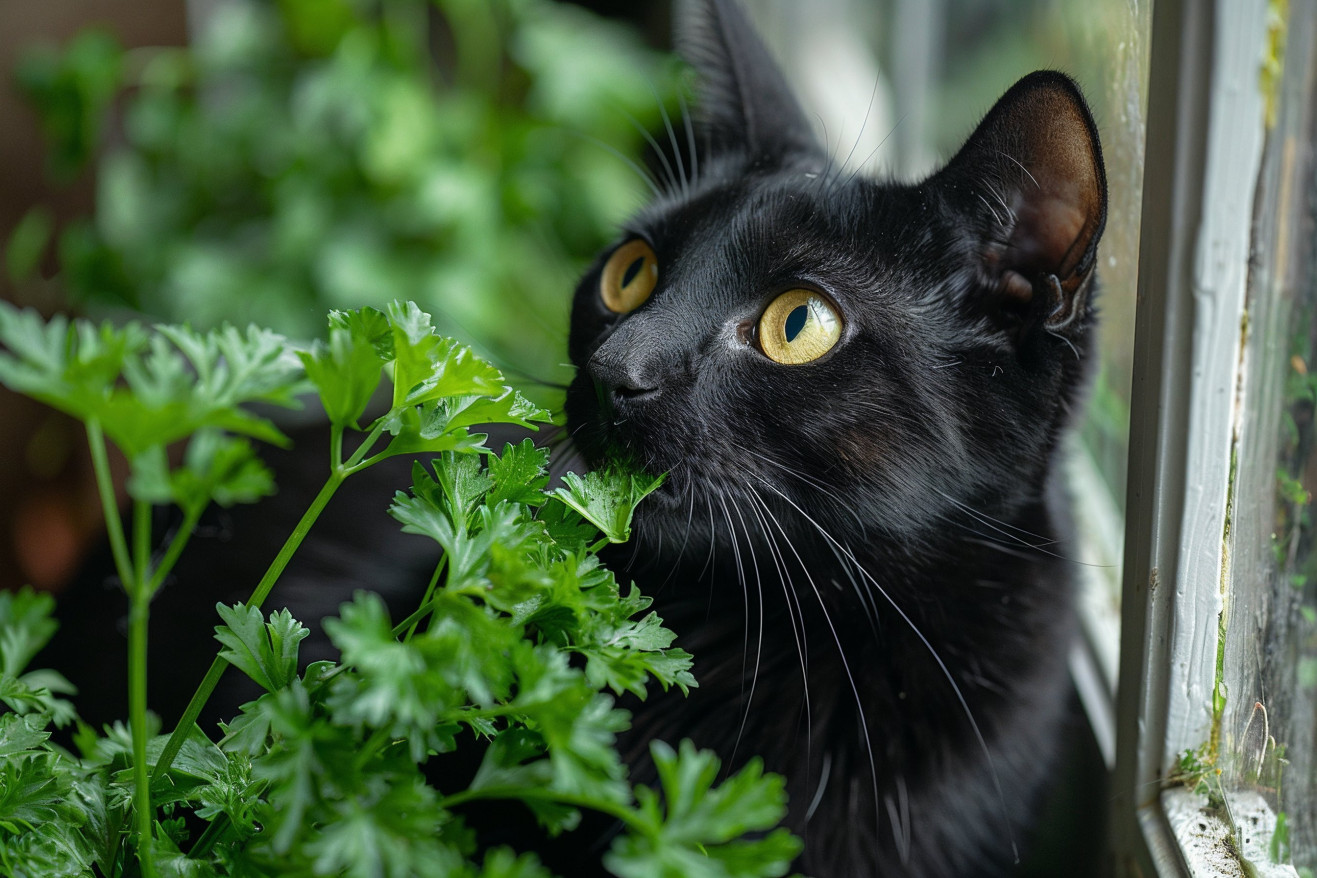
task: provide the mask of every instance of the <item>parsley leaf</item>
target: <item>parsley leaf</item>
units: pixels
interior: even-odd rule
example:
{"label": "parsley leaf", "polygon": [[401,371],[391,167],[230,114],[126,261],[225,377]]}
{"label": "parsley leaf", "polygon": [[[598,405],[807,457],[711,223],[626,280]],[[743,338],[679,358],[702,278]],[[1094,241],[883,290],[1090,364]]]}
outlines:
{"label": "parsley leaf", "polygon": [[216,637],[224,647],[219,654],[270,692],[287,685],[297,674],[298,645],[310,632],[292,617],[286,609],[270,615],[268,623],[264,621],[259,609],[239,604],[232,607],[219,604],[215,607],[225,624],[216,627]]}
{"label": "parsley leaf", "polygon": [[757,759],[717,787],[713,786],[721,763],[710,751],[699,751],[688,741],[683,741],[677,752],[661,742],[651,744],[651,753],[658,771],[662,794],[643,786],[636,793],[641,818],[640,831],[630,831],[615,842],[604,863],[620,878],[726,878],[730,876],[783,876],[800,850],[800,842],[783,829],[774,830],[761,838],[739,839],[744,833],[770,830],[786,811],[783,779],[764,775]]}
{"label": "parsley leaf", "polygon": [[629,540],[631,518],[635,507],[643,498],[658,488],[665,479],[661,476],[654,479],[632,474],[614,475],[591,471],[583,476],[572,473],[565,474],[562,487],[552,491],[553,495],[572,508],[601,530],[610,542],[619,543]]}

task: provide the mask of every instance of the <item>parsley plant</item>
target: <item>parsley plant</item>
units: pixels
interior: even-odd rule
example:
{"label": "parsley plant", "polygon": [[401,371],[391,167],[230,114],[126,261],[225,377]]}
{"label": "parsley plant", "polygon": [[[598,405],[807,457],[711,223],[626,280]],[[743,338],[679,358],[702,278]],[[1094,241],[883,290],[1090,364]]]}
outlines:
{"label": "parsley plant", "polygon": [[[610,814],[623,828],[604,861],[621,878],[709,878],[783,875],[800,843],[777,824],[785,811],[784,785],[754,762],[718,785],[719,760],[684,741],[677,749],[653,743],[660,788],[632,787],[613,741],[629,720],[612,698],[626,691],[643,697],[650,680],[685,691],[694,684],[690,659],[633,586],[624,590],[594,554],[605,542],[626,540],[633,508],[658,483],[619,473],[573,476],[547,493],[546,454],[528,440],[494,454],[471,428],[488,422],[531,426],[548,418],[466,347],[438,335],[428,316],[411,303],[330,313],[328,339],[304,349],[269,331],[101,324],[42,318],[0,302],[0,381],[85,423],[117,571],[130,602],[129,720],[97,731],[78,723],[67,680],[28,665],[54,631],[52,599],[29,592],[0,595],[0,869],[13,876],[224,876],[307,875],[539,877],[548,874],[532,855],[501,849],[480,853],[461,818],[464,803],[493,799],[522,801],[551,832],[571,831],[584,809]],[[333,438],[326,482],[245,605],[217,606],[219,654],[176,729],[165,735],[147,708],[148,610],[207,505],[256,502],[274,489],[252,442],[287,443],[276,425],[247,404],[293,405],[307,388],[318,394]],[[436,541],[438,564],[416,611],[395,621],[377,596],[361,591],[325,626],[342,659],[299,667],[298,650],[307,630],[285,610],[266,615],[260,607],[337,487],[354,474],[395,455],[424,455],[389,511],[405,530]],[[195,723],[223,668],[231,663],[266,690],[211,735]],[[489,742],[468,788],[440,789],[425,778],[423,763],[476,738]],[[129,527],[123,522],[108,464],[111,443],[129,460]],[[150,510],[159,503],[179,506],[184,525],[169,535],[152,534]],[[73,751],[51,742],[52,729],[77,724]],[[390,407],[368,421],[365,412],[382,396]]]}

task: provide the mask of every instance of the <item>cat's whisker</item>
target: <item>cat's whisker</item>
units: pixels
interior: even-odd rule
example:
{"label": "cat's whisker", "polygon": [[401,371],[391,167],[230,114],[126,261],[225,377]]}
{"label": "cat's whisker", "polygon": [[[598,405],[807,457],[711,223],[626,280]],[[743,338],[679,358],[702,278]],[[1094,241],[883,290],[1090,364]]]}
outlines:
{"label": "cat's whisker", "polygon": [[570,132],[603,149],[613,156],[621,161],[641,178],[655,198],[663,198],[663,192],[651,173],[633,159],[613,146],[595,137],[579,132]]}
{"label": "cat's whisker", "polygon": [[824,198],[831,190],[830,179],[835,171],[839,173],[832,150],[829,145],[826,121],[816,114],[815,118],[819,121],[823,136],[823,146],[824,164],[818,173],[816,179],[816,194]]}
{"label": "cat's whisker", "polygon": [[881,76],[875,76],[874,83],[871,93],[861,125],[852,146],[845,159],[841,164],[842,169],[849,166],[850,161],[859,145],[869,122],[881,80]]}
{"label": "cat's whisker", "polygon": [[798,596],[790,586],[787,568],[777,538],[769,527],[759,507],[765,505],[751,484],[746,484],[753,502],[749,507],[765,540],[785,598],[784,604],[800,664],[805,726],[805,763],[809,765],[813,750],[813,703],[810,690],[809,659],[809,647],[805,615]]}
{"label": "cat's whisker", "polygon": [[688,513],[681,545],[668,573],[659,587],[665,587],[679,568],[689,542],[693,521],[695,490],[694,483],[686,481],[684,490],[689,500],[688,507]]}
{"label": "cat's whisker", "polygon": [[805,813],[805,823],[809,822],[822,801],[830,780],[832,768],[832,756],[831,752],[824,752],[823,757],[823,763],[820,770],[819,782],[812,800]]}
{"label": "cat's whisker", "polygon": [[872,629],[876,634],[879,627],[877,605],[872,594],[872,590],[865,584],[856,578],[853,567],[841,553],[836,546],[829,544],[830,549],[838,561],[841,568],[845,573],[852,587],[854,594],[860,599],[860,603],[870,623]]}
{"label": "cat's whisker", "polygon": [[705,574],[712,569],[716,569],[714,565],[716,544],[716,530],[714,522],[713,513],[712,500],[706,496],[705,501],[709,514],[709,546],[704,565],[696,578],[702,581]]}
{"label": "cat's whisker", "polygon": [[[954,506],[988,528],[1020,547],[1075,565],[1090,567],[1103,567],[1104,565],[1087,562],[1071,556],[1048,550],[1049,546],[1063,546],[1067,542],[1059,539],[1051,539],[1008,524],[973,508],[966,504],[943,492],[936,492]],[[974,533],[973,529],[947,516],[943,516],[948,521]],[[1031,542],[1027,537],[1038,542]],[[984,543],[990,544],[985,538]]]}
{"label": "cat's whisker", "polygon": [[[774,525],[795,558],[817,600],[819,608],[830,631],[844,672],[853,695],[860,724],[861,737],[864,741],[870,767],[870,775],[875,812],[875,821],[878,821],[878,805],[880,801],[877,765],[863,702],[856,679],[852,671],[839,633],[827,609],[826,603],[805,562],[797,551],[780,522],[763,499],[754,494],[765,514]],[[879,822],[876,828],[881,832],[881,826]],[[775,491],[770,484],[766,486]]]}
{"label": "cat's whisker", "polygon": [[[942,491],[935,489],[938,494],[952,505],[993,530],[1013,540],[1022,546],[1032,549],[1044,549],[1049,546],[1059,545],[1060,541],[1011,525],[1001,520],[975,509],[969,505]],[[1024,537],[1030,538],[1038,542],[1031,542]]]}
{"label": "cat's whisker", "polygon": [[651,84],[651,90],[656,101],[667,133],[672,150],[672,156],[675,161],[677,169],[677,176],[680,183],[680,190],[683,197],[689,198],[690,193],[689,186],[689,180],[686,173],[685,165],[670,116],[656,88]]}
{"label": "cat's whisker", "polygon": [[665,152],[653,136],[641,122],[629,114],[624,114],[630,123],[649,145],[652,151],[662,166],[664,179],[668,193],[675,194],[682,190],[677,181],[675,171]]}
{"label": "cat's whisker", "polygon": [[677,94],[691,162],[691,183],[697,183],[700,179],[698,150],[697,150],[695,133],[689,106],[682,91],[679,90]]}
{"label": "cat's whisker", "polygon": [[844,185],[849,185],[864,169],[906,119],[906,115],[903,114],[897,121],[892,128],[875,146],[860,164],[855,167],[846,179]]}
{"label": "cat's whisker", "polygon": [[[729,765],[735,765],[735,757],[745,733],[758,680],[762,660],[765,618],[762,577],[754,548],[754,540],[738,504],[733,503],[732,507],[735,511],[746,538],[746,549],[750,556],[751,566],[755,576],[756,597],[758,614],[758,624],[754,668],[750,676],[750,689],[744,700],[741,723],[732,750],[732,758],[728,761]],[[742,681],[745,677],[745,670],[743,661]],[[747,639],[749,625],[747,616]],[[749,602],[747,593],[747,614]],[[748,652],[748,642],[744,649]]]}
{"label": "cat's whisker", "polygon": [[1000,216],[996,211],[983,196],[982,194],[976,193],[976,197],[981,201],[988,210],[994,217],[998,225],[1004,225]]}
{"label": "cat's whisker", "polygon": [[[640,551],[640,542],[637,540],[632,540],[632,551],[624,565],[624,569],[628,571],[632,571]],[[659,530],[658,538],[660,547],[662,543],[662,532]]]}
{"label": "cat's whisker", "polygon": [[[798,480],[822,494],[832,497],[837,497],[843,494],[841,487],[810,476],[796,468],[763,453],[729,442],[728,444],[739,452],[752,457],[779,470],[785,474]],[[865,527],[865,523],[856,510],[845,504],[844,509],[849,516],[854,519],[862,531]],[[763,475],[757,476],[762,479]]]}
{"label": "cat's whisker", "polygon": [[[984,186],[1010,219],[1012,227],[1017,224],[1018,219],[1014,211],[1009,205],[1007,201],[997,189],[993,187],[990,180],[986,179],[982,181]],[[1002,225],[1000,218],[998,218],[998,224]]]}
{"label": "cat's whisker", "polygon": [[[729,537],[735,561],[737,578],[742,590],[743,599],[742,603],[744,616],[743,631],[742,664],[740,677],[741,695],[744,706],[741,725],[728,762],[729,766],[735,763],[735,759],[741,735],[745,727],[759,666],[758,655],[756,657],[754,675],[751,680],[749,698],[746,697],[745,686],[747,664],[749,657],[750,617],[750,605],[748,584],[735,527],[724,496],[720,496],[719,500],[728,526]],[[760,643],[762,646],[762,620],[760,630]]]}
{"label": "cat's whisker", "polygon": [[1079,351],[1070,340],[1062,333],[1049,328],[1047,330],[1048,334],[1064,342],[1074,355],[1077,361],[1082,362],[1082,358]]}
{"label": "cat's whisker", "polygon": [[[990,550],[1021,559],[1032,559],[1036,557],[1034,553],[1006,543],[1000,540],[991,539],[984,537],[975,536],[966,538],[964,542],[980,545]],[[942,516],[943,520],[960,527],[973,533],[971,529],[947,516]]]}
{"label": "cat's whisker", "polygon": [[837,546],[855,565],[855,569],[869,581],[908,626],[929,652],[950,685],[969,723],[987,762],[996,792],[1003,811],[1003,818],[1015,860],[1019,860],[1018,850],[1012,825],[1006,816],[1009,811],[1000,778],[991,751],[962,691],[940,654],[911,618],[887,591],[859,563],[850,549],[837,542],[832,536],[785,495],[779,493],[780,498],[789,504],[829,542]]}
{"label": "cat's whisker", "polygon": [[908,793],[904,775],[897,773],[894,779],[897,797],[895,803],[890,793],[884,796],[889,818],[892,822],[894,839],[900,859],[903,864],[908,862],[911,848],[911,826]]}
{"label": "cat's whisker", "polygon": [[1028,177],[1033,183],[1035,187],[1041,189],[1041,187],[1036,178],[1018,159],[1004,151],[998,149],[998,155],[1007,159],[1019,167]]}

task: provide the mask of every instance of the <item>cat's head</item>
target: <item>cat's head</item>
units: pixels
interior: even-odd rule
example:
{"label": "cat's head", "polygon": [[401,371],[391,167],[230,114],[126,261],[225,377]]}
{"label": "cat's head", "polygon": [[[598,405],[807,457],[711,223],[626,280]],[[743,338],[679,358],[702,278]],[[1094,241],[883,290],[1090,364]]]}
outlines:
{"label": "cat's head", "polygon": [[683,156],[681,178],[638,214],[580,281],[573,307],[570,352],[578,371],[567,398],[569,432],[592,466],[625,461],[669,479],[639,511],[635,533],[651,550],[701,544],[780,521],[788,533],[820,525],[846,541],[887,536],[903,542],[931,536],[964,504],[990,514],[1037,499],[1047,478],[1057,441],[1079,397],[1094,341],[1092,298],[1096,247],[1105,222],[1106,186],[1095,124],[1075,84],[1059,73],[1030,74],[1003,95],[947,166],[915,186],[880,182],[831,165],[770,56],[732,2],[709,0],[690,9],[684,50],[704,81],[692,156]]}

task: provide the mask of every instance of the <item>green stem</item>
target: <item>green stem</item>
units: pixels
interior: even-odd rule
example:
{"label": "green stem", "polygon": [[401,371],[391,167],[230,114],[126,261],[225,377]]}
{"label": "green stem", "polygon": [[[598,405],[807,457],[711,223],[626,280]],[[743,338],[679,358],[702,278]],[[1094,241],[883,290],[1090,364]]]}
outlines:
{"label": "green stem", "polygon": [[[344,468],[336,468],[291,533],[247,602],[247,606],[259,608],[333,495],[346,478]],[[194,694],[177,726],[171,735],[156,765],[153,777],[160,779],[169,768],[229,663],[218,655]]]}
{"label": "green stem", "polygon": [[219,812],[187,854],[190,859],[201,859],[208,856],[223,833],[229,826],[230,821],[227,814]]}
{"label": "green stem", "polygon": [[388,728],[377,728],[370,738],[364,744],[359,747],[355,760],[355,767],[359,772],[386,745],[391,743],[393,738]]}
{"label": "green stem", "polygon": [[383,424],[387,415],[378,420],[368,435],[347,460],[342,463],[340,467],[347,476],[368,467],[388,455],[383,452],[374,456],[367,461],[363,462],[363,458],[376,443],[384,431]]}
{"label": "green stem", "polygon": [[578,794],[565,793],[545,788],[510,787],[485,787],[477,790],[467,789],[442,798],[438,803],[441,808],[451,810],[468,802],[490,799],[517,799],[522,800],[535,799],[588,809],[607,814],[621,821],[634,831],[648,836],[652,834],[651,828],[631,809],[623,805]]}
{"label": "green stem", "polygon": [[195,508],[187,511],[181,526],[170,543],[146,586],[145,593],[148,598],[152,598],[162,585],[165,578],[175,565],[194,532],[197,523],[205,507],[197,504]]}
{"label": "green stem", "polygon": [[103,431],[97,418],[90,418],[85,423],[97,486],[101,500],[107,533],[117,572],[126,591],[130,587],[133,569],[125,538],[109,463]]}
{"label": "green stem", "polygon": [[147,671],[149,599],[139,591],[137,597],[130,597],[129,622],[129,701],[130,723],[133,748],[133,773],[135,784],[134,806],[137,828],[137,848],[143,876],[154,875],[151,846],[154,811],[151,802],[147,757]]}
{"label": "green stem", "polygon": [[332,472],[338,469],[343,463],[342,456],[343,441],[344,429],[342,425],[336,424],[332,424],[331,429],[330,468]]}
{"label": "green stem", "polygon": [[[147,579],[150,563],[151,531],[151,505],[145,501],[133,500],[133,524],[132,529],[134,584],[135,588],[141,588]],[[143,591],[138,593],[139,597],[149,597],[149,593]]]}
{"label": "green stem", "polygon": [[142,513],[140,503],[135,510],[134,545],[139,564],[134,564],[126,541],[109,463],[105,437],[98,419],[92,417],[85,422],[92,462],[116,569],[129,600],[129,719],[133,750],[134,806],[138,855],[143,877],[150,878],[155,874],[151,846],[154,811],[151,802],[146,753],[147,723],[147,660],[149,600],[143,589],[145,569],[149,556],[149,506]]}
{"label": "green stem", "polygon": [[435,593],[439,579],[447,561],[447,555],[443,555],[437,565],[421,601],[416,610],[394,629],[395,637],[405,628],[404,642],[410,641],[420,621],[425,615],[433,610],[431,603]]}

